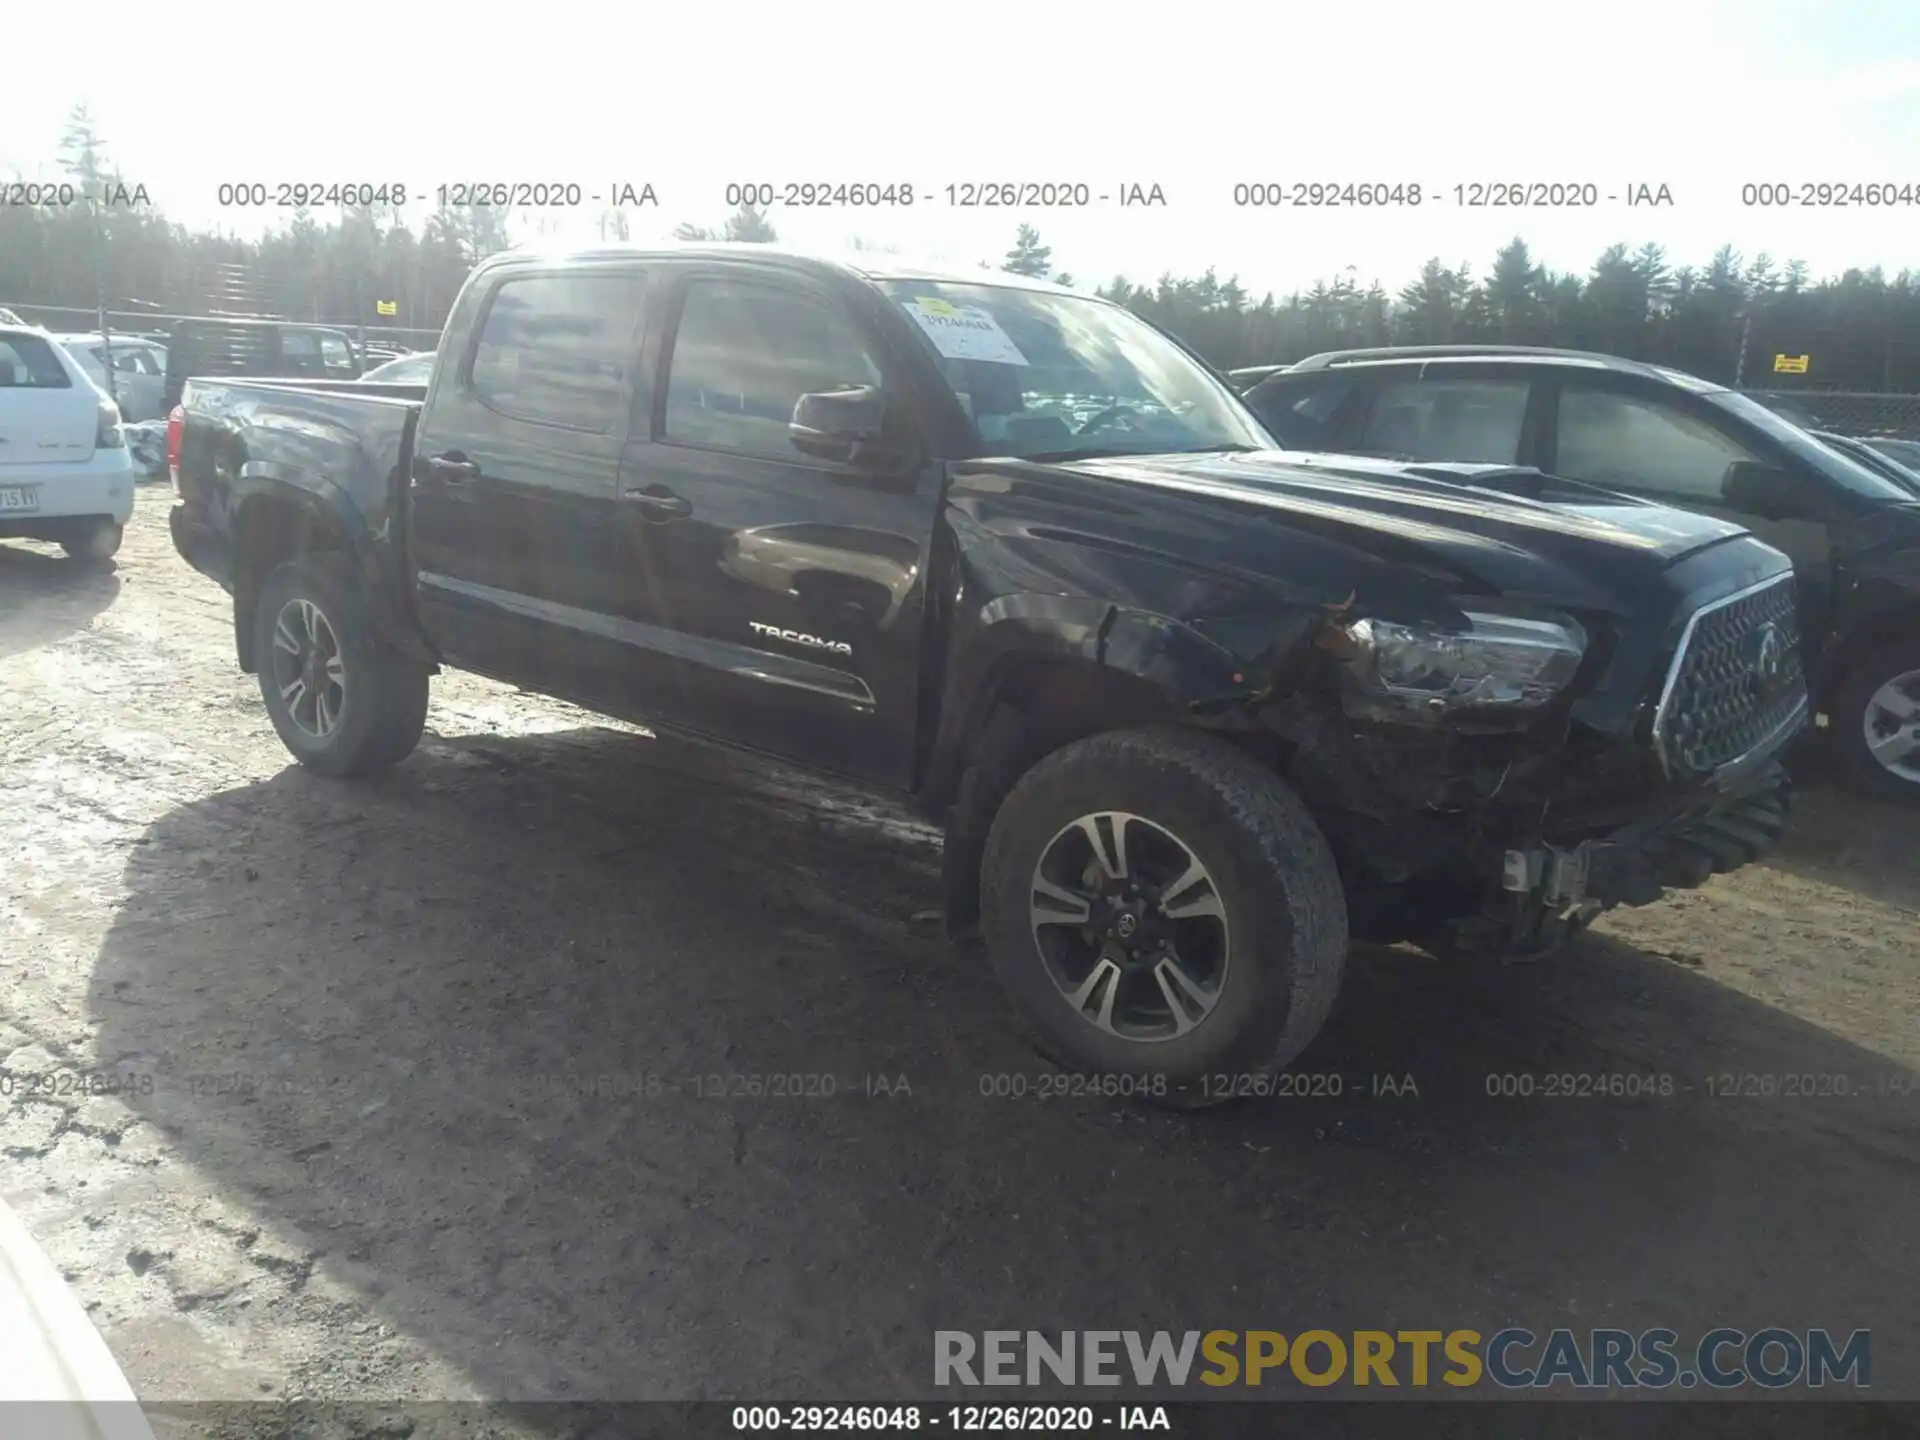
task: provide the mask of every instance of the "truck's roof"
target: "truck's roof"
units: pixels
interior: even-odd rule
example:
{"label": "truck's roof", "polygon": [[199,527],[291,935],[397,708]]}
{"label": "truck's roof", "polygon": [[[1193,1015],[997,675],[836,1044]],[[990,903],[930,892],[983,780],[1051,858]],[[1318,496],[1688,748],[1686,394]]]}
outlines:
{"label": "truck's roof", "polygon": [[616,259],[678,258],[748,258],[804,270],[827,271],[866,281],[902,279],[1062,293],[1079,293],[1053,282],[987,268],[972,270],[951,260],[920,260],[887,252],[860,250],[815,250],[760,242],[702,242],[617,244],[567,251],[507,251],[488,258],[479,268],[602,262]]}

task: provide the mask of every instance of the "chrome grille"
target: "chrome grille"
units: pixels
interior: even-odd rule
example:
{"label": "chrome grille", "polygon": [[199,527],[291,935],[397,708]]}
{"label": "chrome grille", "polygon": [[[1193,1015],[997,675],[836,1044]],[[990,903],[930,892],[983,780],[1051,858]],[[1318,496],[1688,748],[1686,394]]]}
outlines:
{"label": "chrome grille", "polygon": [[1668,771],[1683,776],[1705,776],[1745,756],[1796,721],[1805,709],[1806,695],[1794,579],[1790,572],[1699,609],[1689,622],[1670,667],[1654,721],[1654,740]]}

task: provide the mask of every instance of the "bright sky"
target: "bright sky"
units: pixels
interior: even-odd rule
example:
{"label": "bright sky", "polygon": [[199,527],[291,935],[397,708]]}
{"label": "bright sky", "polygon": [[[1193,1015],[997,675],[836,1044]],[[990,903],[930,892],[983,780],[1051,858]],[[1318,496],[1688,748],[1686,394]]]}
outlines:
{"label": "bright sky", "polygon": [[[1520,233],[1551,268],[1585,270],[1608,242],[1661,242],[1675,263],[1704,263],[1718,244],[1807,261],[1817,276],[1852,266],[1920,265],[1920,203],[1878,210],[1743,207],[1743,182],[1920,182],[1920,2],[1907,0],[1611,0],[1606,5],[1464,0],[1435,3],[1088,5],[1076,0],[921,7],[898,3],[631,5],[544,0],[538,7],[432,6],[335,0],[302,13],[260,4],[95,1],[81,31],[62,7],[15,5],[9,19],[0,173],[46,179],[66,113],[84,99],[121,170],[175,220],[252,232],[260,219],[215,203],[222,181],[398,181],[417,194],[463,180],[578,181],[589,195],[620,181],[652,183],[662,207],[631,216],[634,239],[662,238],[679,221],[719,222],[729,181],[912,182],[919,200],[910,210],[772,212],[784,240],[832,247],[852,237],[969,262],[1003,256],[1020,221],[1036,224],[1059,265],[1084,283],[1217,269],[1256,290],[1284,291],[1342,274],[1399,288],[1430,254],[1483,272],[1499,244]],[[1088,182],[1093,194],[1158,183],[1166,208],[961,212],[929,196],[951,184],[995,180]],[[1411,210],[1240,209],[1232,201],[1237,181],[1415,181],[1446,199]],[[1603,198],[1643,183],[1671,188],[1670,209],[1463,210],[1453,186],[1499,180],[1594,182]],[[591,240],[598,210],[569,217]]]}

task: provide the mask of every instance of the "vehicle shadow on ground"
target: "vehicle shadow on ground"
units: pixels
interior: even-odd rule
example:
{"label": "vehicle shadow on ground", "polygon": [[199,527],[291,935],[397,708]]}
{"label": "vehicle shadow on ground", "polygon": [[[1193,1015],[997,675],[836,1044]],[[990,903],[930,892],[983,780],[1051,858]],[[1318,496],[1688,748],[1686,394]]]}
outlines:
{"label": "vehicle shadow on ground", "polygon": [[92,618],[110,606],[119,593],[122,582],[112,563],[88,565],[70,560],[52,546],[41,548],[31,542],[0,540],[0,661],[51,643],[86,626]]}
{"label": "vehicle shadow on ground", "polygon": [[1854,786],[1831,749],[1810,745],[1797,752],[1793,764],[1796,792],[1793,822],[1771,865],[1802,877],[1843,888],[1887,904],[1920,911],[1920,867],[1915,858],[1920,851],[1920,805],[1866,794]]}
{"label": "vehicle shadow on ground", "polygon": [[[306,1236],[313,1265],[354,1285],[372,1312],[507,1399],[955,1397],[932,1386],[934,1330],[1433,1328],[1872,1326],[1877,1394],[1911,1393],[1916,1259],[1909,1203],[1920,1164],[1920,1098],[1715,1098],[1711,1074],[1845,1076],[1855,1090],[1911,1072],[1673,965],[1597,938],[1566,964],[1469,982],[1408,951],[1364,951],[1331,1028],[1296,1069],[1324,1094],[1183,1117],[1082,1097],[1040,1098],[1050,1073],[1007,1034],[1005,1009],[976,958],[948,949],[921,916],[937,902],[937,849],[910,823],[751,765],[752,793],[725,784],[727,764],[669,742],[585,729],[521,739],[436,739],[381,782],[342,787],[294,769],[171,811],[138,842],[90,990],[100,1063],[162,1077],[135,1105],[192,1165],[276,1229]],[[1652,1097],[1602,1100],[1552,1076],[1621,1078]],[[215,1318],[237,1298],[192,1297]]]}

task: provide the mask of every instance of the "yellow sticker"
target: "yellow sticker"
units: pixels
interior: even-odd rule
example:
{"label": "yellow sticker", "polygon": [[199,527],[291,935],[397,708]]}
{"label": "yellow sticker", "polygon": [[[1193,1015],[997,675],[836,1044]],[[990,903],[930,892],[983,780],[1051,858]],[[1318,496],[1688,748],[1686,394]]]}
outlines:
{"label": "yellow sticker", "polygon": [[942,299],[927,297],[917,299],[917,306],[923,313],[944,318],[956,318],[960,312],[953,304]]}

